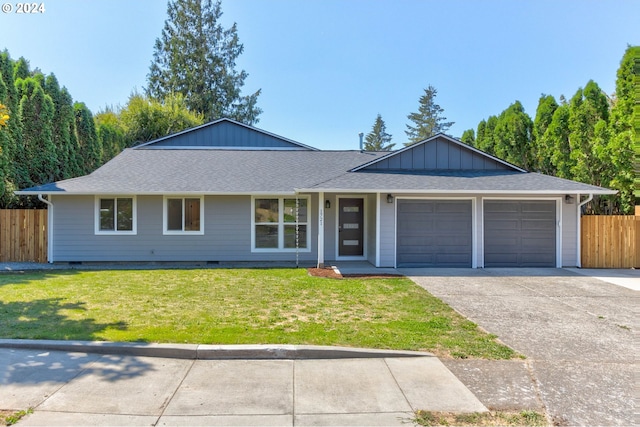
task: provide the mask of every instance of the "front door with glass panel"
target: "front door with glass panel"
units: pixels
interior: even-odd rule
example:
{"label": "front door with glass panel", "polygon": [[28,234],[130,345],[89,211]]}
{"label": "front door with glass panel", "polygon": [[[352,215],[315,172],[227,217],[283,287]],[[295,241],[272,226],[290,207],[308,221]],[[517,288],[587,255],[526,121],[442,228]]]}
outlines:
{"label": "front door with glass panel", "polygon": [[357,256],[363,256],[363,242],[364,232],[363,228],[364,218],[363,210],[364,206],[364,202],[362,198],[339,198],[338,231],[338,255],[342,257]]}

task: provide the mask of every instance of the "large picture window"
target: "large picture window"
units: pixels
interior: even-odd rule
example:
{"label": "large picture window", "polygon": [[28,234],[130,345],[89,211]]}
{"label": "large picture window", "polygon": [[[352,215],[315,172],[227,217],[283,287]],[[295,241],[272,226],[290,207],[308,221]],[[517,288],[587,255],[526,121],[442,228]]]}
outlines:
{"label": "large picture window", "polygon": [[136,212],[135,197],[96,197],[96,219],[95,230],[96,234],[136,234]]}
{"label": "large picture window", "polygon": [[253,223],[252,232],[253,250],[262,251],[291,251],[300,250],[309,251],[309,201],[308,197],[292,198],[273,197],[269,198],[257,198],[253,198]]}
{"label": "large picture window", "polygon": [[204,210],[204,205],[202,197],[164,197],[164,234],[204,234],[203,214]]}

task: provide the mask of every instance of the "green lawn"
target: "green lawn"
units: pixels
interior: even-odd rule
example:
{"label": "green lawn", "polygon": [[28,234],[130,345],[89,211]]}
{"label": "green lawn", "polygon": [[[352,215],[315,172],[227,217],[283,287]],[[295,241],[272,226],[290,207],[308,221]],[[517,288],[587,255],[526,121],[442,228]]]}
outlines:
{"label": "green lawn", "polygon": [[496,342],[495,337],[480,331],[475,324],[463,318],[442,302],[406,278],[327,279],[309,276],[305,269],[203,269],[195,270],[55,271],[0,275],[0,338],[130,341],[217,344],[309,344],[431,351],[440,356],[492,358],[511,358],[517,356],[512,350]]}

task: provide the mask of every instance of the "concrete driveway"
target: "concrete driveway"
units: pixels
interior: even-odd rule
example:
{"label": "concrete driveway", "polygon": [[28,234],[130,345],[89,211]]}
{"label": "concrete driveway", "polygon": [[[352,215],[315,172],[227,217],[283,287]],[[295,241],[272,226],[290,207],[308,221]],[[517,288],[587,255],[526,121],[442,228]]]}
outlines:
{"label": "concrete driveway", "polygon": [[[470,360],[443,360],[446,366],[490,409],[532,409],[545,410],[555,422],[564,425],[639,425],[634,399],[637,395],[637,341],[633,338],[638,329],[638,291],[563,269],[486,269],[482,270],[442,269],[401,269],[403,273],[427,290],[525,356],[524,360],[500,361]],[[629,270],[629,279],[640,281],[640,274]]]}

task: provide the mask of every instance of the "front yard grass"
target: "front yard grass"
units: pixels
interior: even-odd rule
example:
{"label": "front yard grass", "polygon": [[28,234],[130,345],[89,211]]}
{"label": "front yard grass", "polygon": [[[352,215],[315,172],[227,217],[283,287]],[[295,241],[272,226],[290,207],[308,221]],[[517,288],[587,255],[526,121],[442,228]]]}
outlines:
{"label": "front yard grass", "polygon": [[351,278],[339,280],[308,276],[306,269],[195,269],[191,270],[156,270],[52,271],[0,274],[0,337],[22,339],[88,340],[221,344],[305,344],[430,351],[442,357],[505,359],[518,356],[514,351],[496,341],[495,337],[483,332],[448,306],[406,278]]}

